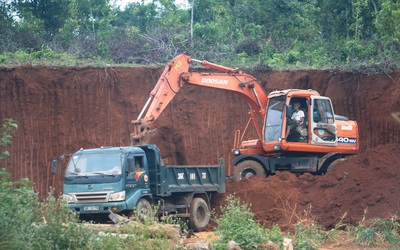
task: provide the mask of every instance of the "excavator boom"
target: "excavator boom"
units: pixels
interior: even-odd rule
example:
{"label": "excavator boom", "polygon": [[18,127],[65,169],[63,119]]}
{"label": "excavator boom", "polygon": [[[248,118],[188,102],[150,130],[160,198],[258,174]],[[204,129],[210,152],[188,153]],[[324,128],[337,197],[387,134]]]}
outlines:
{"label": "excavator boom", "polygon": [[[265,118],[265,108],[267,101],[267,95],[261,85],[253,76],[245,74],[238,70],[204,61],[193,59],[188,55],[184,54],[180,54],[170,61],[169,61],[159,79],[137,119],[131,122],[134,126],[134,130],[131,136],[133,145],[140,144],[142,139],[145,135],[150,125],[153,124],[169,103],[183,86],[186,84],[231,91],[238,94],[245,99],[249,106],[249,115],[255,126],[260,139],[262,135],[260,124],[256,122],[255,115],[258,115],[261,121]],[[189,72],[190,62],[196,62],[206,67],[220,72],[217,73],[211,72],[206,73],[194,72]]]}

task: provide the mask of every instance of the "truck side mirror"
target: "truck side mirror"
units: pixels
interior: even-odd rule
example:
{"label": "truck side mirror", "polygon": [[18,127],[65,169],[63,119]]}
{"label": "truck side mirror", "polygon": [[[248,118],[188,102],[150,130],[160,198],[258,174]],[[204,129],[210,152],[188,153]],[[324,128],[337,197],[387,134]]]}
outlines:
{"label": "truck side mirror", "polygon": [[55,175],[56,175],[57,171],[57,167],[58,161],[59,160],[55,159],[52,161],[52,174]]}
{"label": "truck side mirror", "polygon": [[66,156],[62,155],[52,161],[52,174],[55,175],[57,174],[57,170],[58,160],[61,161],[63,161],[65,157]]}

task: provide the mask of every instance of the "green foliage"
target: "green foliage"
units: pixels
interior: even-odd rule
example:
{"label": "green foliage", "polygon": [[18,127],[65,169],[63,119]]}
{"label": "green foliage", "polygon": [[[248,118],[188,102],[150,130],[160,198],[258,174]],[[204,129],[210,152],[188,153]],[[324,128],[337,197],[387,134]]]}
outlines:
{"label": "green foliage", "polygon": [[6,160],[10,155],[9,150],[8,152],[7,148],[12,142],[12,135],[14,135],[15,134],[18,127],[18,125],[16,121],[11,118],[6,118],[3,120],[3,124],[0,130],[0,162]]}
{"label": "green foliage", "polygon": [[54,198],[49,193],[49,197],[41,203],[38,198],[38,194],[34,192],[33,183],[27,179],[23,179],[13,182],[9,174],[5,169],[1,169],[0,172],[0,199],[2,203],[0,226],[0,249],[82,249],[89,245],[87,241],[91,233],[78,224],[74,223],[74,218],[69,216],[69,211],[63,202]]}
{"label": "green foliage", "polygon": [[0,4],[0,54],[0,64],[32,63],[24,58],[9,60],[10,54],[25,52],[30,54],[47,48],[61,53],[62,57],[55,57],[50,61],[52,65],[74,65],[87,63],[87,61],[79,62],[75,59],[65,60],[65,53],[79,59],[94,61],[98,64],[119,63],[164,63],[179,53],[187,52],[195,58],[208,60],[216,63],[239,66],[252,67],[259,64],[267,64],[277,69],[294,68],[338,68],[356,70],[368,68],[372,65],[377,65],[384,70],[396,70],[400,64],[400,2],[392,0],[373,1],[363,0],[317,0],[295,1],[252,0],[232,1],[209,0],[188,2],[194,4],[193,9],[180,9],[174,0],[158,0],[129,3],[124,10],[112,4],[111,0],[92,0],[88,1],[68,0],[12,0]]}
{"label": "green foliage", "polygon": [[277,225],[275,225],[270,229],[266,229],[267,240],[268,240],[278,245],[281,250],[283,247],[283,243],[284,239],[283,234],[280,229]]}
{"label": "green foliage", "polygon": [[73,66],[86,65],[84,66],[92,65],[97,66],[99,65],[104,66],[110,62],[105,60],[101,61],[94,61],[87,59],[80,59],[77,57],[67,53],[61,53],[53,51],[50,47],[46,46],[42,46],[41,50],[34,51],[26,49],[22,49],[17,51],[13,53],[7,52],[0,55],[0,64],[7,65],[17,65],[26,64],[39,65],[43,64],[47,65],[64,66],[68,66],[75,65]]}
{"label": "green foliage", "polygon": [[221,211],[222,215],[215,220],[218,225],[216,228],[216,233],[221,236],[220,241],[215,242],[217,248],[221,247],[225,243],[233,239],[242,249],[257,249],[260,243],[266,242],[267,236],[265,231],[254,219],[254,214],[250,210],[249,205],[241,203],[239,198],[237,198],[233,195],[231,195],[226,198],[226,205],[223,207],[221,207]]}
{"label": "green foliage", "polygon": [[398,48],[400,45],[400,2],[388,0],[383,0],[381,4],[381,8],[378,12],[374,23],[377,31],[376,35],[378,40],[384,45],[383,48],[388,48],[393,49],[393,46]]}
{"label": "green foliage", "polygon": [[399,230],[399,225],[398,218],[394,216],[391,220],[381,219],[383,218],[378,218],[372,219],[370,223],[367,224],[365,221],[361,221],[357,226],[352,226],[349,231],[349,235],[353,236],[356,243],[365,246],[371,246],[377,243],[381,243],[386,242],[392,244],[398,244],[400,239]]}
{"label": "green foliage", "polygon": [[293,237],[293,245],[295,249],[300,249],[307,250],[318,249],[319,244],[323,242],[330,241],[335,241],[337,236],[338,232],[337,230],[327,231],[320,225],[314,224],[308,225],[300,224],[295,225],[295,233]]}
{"label": "green foliage", "polygon": [[[29,247],[29,242],[23,239],[27,233],[29,233],[28,227],[35,221],[39,220],[39,218],[34,207],[38,205],[38,202],[31,183],[28,179],[23,179],[14,183],[11,180],[10,174],[4,169],[0,169],[0,198],[2,206],[0,213],[1,218],[0,223],[0,249],[25,249]],[[14,186],[18,186],[18,188],[14,188]]]}

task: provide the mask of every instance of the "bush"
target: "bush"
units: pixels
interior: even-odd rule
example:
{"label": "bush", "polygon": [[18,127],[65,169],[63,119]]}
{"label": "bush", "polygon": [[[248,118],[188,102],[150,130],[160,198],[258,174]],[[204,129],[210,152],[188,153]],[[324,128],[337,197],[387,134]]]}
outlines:
{"label": "bush", "polygon": [[302,224],[299,224],[295,226],[295,233],[294,238],[293,245],[295,249],[309,250],[318,249],[318,245],[319,243],[324,241],[324,232],[320,226],[316,225],[314,225],[306,226]]}
{"label": "bush", "polygon": [[267,237],[268,240],[278,245],[281,250],[283,247],[284,238],[282,233],[280,229],[277,225],[275,225],[271,228],[273,229],[266,229]]}
{"label": "bush", "polygon": [[82,225],[75,223],[75,218],[69,214],[69,210],[64,202],[56,199],[50,193],[48,198],[42,202],[39,201],[38,194],[34,192],[33,183],[27,179],[23,179],[13,182],[10,175],[5,169],[0,169],[0,176],[1,180],[0,187],[0,199],[2,203],[0,226],[0,249],[83,249],[90,245],[90,239],[94,237],[94,233],[89,230],[84,229]]}
{"label": "bush", "polygon": [[356,226],[351,227],[348,234],[354,237],[356,243],[362,245],[371,246],[377,243],[382,243],[387,242],[391,244],[395,244],[399,243],[400,238],[399,233],[399,223],[396,216],[391,219],[392,220],[388,220],[380,218],[376,218],[371,220],[370,224],[368,224],[364,221],[362,221]]}
{"label": "bush", "polygon": [[216,229],[216,233],[221,236],[220,240],[215,243],[217,243],[216,247],[219,248],[225,243],[231,240],[235,241],[242,249],[258,249],[259,244],[267,241],[267,237],[266,233],[262,227],[254,220],[254,214],[250,212],[250,207],[246,204],[241,204],[240,199],[233,195],[226,197],[226,205],[221,208],[222,215],[215,220],[218,225]]}
{"label": "bush", "polygon": [[11,144],[12,140],[12,135],[16,133],[18,126],[17,122],[11,118],[8,118],[4,119],[3,124],[0,130],[0,161],[6,160],[9,156],[9,151],[7,150],[7,146]]}

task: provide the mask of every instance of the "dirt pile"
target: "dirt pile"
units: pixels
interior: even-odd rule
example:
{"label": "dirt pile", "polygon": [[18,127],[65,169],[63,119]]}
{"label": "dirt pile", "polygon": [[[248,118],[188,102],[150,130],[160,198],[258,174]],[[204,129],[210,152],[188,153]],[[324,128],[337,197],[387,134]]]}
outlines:
{"label": "dirt pile", "polygon": [[398,190],[400,190],[400,144],[389,144],[376,147],[340,162],[334,170],[323,176],[316,176],[305,174],[299,176],[286,172],[281,172],[267,178],[256,178],[245,180],[239,183],[232,181],[227,181],[227,193],[214,198],[214,207],[223,206],[226,196],[234,194],[244,202],[251,204],[251,211],[255,213],[257,219],[263,224],[269,226],[277,224],[284,228],[289,228],[294,224],[307,220],[316,221],[328,228],[332,228],[341,221],[345,223],[355,224],[363,219],[380,218],[390,218],[400,213],[400,201]]}
{"label": "dirt pile", "polygon": [[[361,154],[341,163],[335,171],[325,176],[302,175],[298,177],[288,173],[281,173],[266,179],[252,179],[238,185],[228,181],[227,188],[228,193],[238,193],[243,200],[252,204],[258,219],[267,224],[287,224],[295,222],[297,214],[309,209],[326,227],[333,226],[346,211],[346,221],[360,220],[367,208],[366,216],[384,217],[399,211],[399,199],[395,195],[399,188],[399,150],[400,134],[399,125],[390,114],[400,111],[400,72],[390,74],[358,74],[347,72],[317,71],[255,71],[250,73],[257,78],[267,91],[290,88],[313,89],[332,99],[336,113],[357,121],[360,129]],[[0,68],[0,119],[11,117],[19,122],[19,127],[11,148],[11,160],[4,165],[15,179],[27,177],[33,181],[42,198],[46,196],[52,186],[60,194],[62,185],[62,170],[55,176],[51,176],[51,160],[59,155],[72,153],[81,148],[108,146],[130,145],[131,121],[137,118],[151,91],[163,69],[154,67],[134,68],[72,68],[23,66],[14,68]],[[233,157],[231,152],[235,130],[244,128],[248,120],[247,105],[240,97],[229,92],[185,86],[177,95],[155,124],[156,135],[150,140],[161,148],[165,164],[216,164],[222,156],[229,167]]]}

